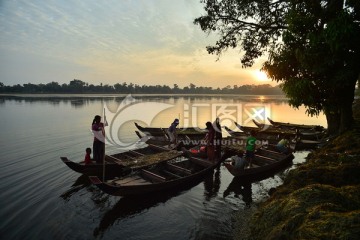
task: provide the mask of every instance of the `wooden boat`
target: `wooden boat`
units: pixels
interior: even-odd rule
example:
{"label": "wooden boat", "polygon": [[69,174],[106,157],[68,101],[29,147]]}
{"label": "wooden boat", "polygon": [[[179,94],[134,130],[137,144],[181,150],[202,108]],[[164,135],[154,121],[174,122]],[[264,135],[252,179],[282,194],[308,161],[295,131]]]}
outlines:
{"label": "wooden boat", "polygon": [[[280,134],[266,134],[266,132],[257,132],[256,138],[260,141],[266,141],[271,144],[276,144],[280,139]],[[224,127],[224,128],[229,134],[233,138],[245,141],[250,135],[250,133],[244,132],[234,131],[225,126]]]}
{"label": "wooden boat", "polygon": [[306,130],[323,131],[325,130],[323,126],[317,125],[312,125],[296,124],[290,123],[278,122],[271,120],[273,119],[267,118],[270,123],[275,127],[287,129],[291,129]]}
{"label": "wooden boat", "polygon": [[[303,150],[309,150],[318,148],[326,142],[327,138],[325,138],[325,135],[305,135],[307,134],[288,135],[279,133],[278,135],[274,134],[269,134],[265,131],[257,131],[256,134],[256,139],[264,144],[264,143],[276,145],[280,141],[282,137],[287,136],[291,142],[295,145],[294,150],[300,151]],[[224,125],[224,129],[228,132],[230,136],[236,140],[241,140],[245,144],[247,138],[249,137],[250,133],[234,131],[225,126]]]}
{"label": "wooden boat", "polygon": [[253,120],[254,124],[258,127],[246,127],[239,124],[235,122],[235,125],[241,130],[249,134],[251,130],[254,130],[257,134],[258,137],[264,137],[267,135],[277,135],[279,139],[280,138],[286,137],[290,139],[299,138],[297,139],[308,140],[312,140],[319,141],[325,137],[326,135],[326,131],[318,131],[314,129],[307,129],[289,128],[285,128],[273,126],[265,125]]}
{"label": "wooden boat", "polygon": [[[121,176],[129,174],[133,169],[140,168],[149,164],[154,164],[154,162],[165,160],[170,157],[179,156],[180,154],[167,148],[159,146],[153,145],[149,145],[149,146],[135,150],[130,150],[123,152],[111,155],[105,155],[105,175],[108,177]],[[84,161],[78,162],[74,162],[70,160],[66,157],[60,157],[63,162],[71,169],[79,173],[87,175],[103,176],[104,167],[103,163],[92,162],[91,164],[85,164]]]}
{"label": "wooden boat", "polygon": [[171,190],[177,188],[183,187],[184,185],[188,185],[202,178],[207,174],[213,171],[225,158],[225,153],[220,158],[213,162],[209,161],[210,160],[194,157],[187,157],[184,155],[154,165],[147,168],[140,169],[136,172],[127,176],[116,178],[103,182],[96,176],[90,176],[90,181],[102,190],[102,191],[111,195],[121,196],[130,195],[146,194],[152,192]]}
{"label": "wooden boat", "polygon": [[323,138],[325,139],[319,140],[321,141],[315,140],[297,139],[296,142],[296,150],[310,150],[319,148],[325,144],[328,140],[328,138]]}
{"label": "wooden boat", "polygon": [[[242,177],[257,177],[272,171],[285,165],[291,163],[294,157],[293,153],[285,154],[279,152],[273,147],[262,146],[261,148],[257,149],[255,153],[255,157],[253,160],[251,168],[238,169],[233,165],[229,162],[225,162],[224,165],[233,176]],[[268,145],[271,146],[273,145]]]}
{"label": "wooden boat", "polygon": [[146,136],[140,135],[142,134],[137,131],[135,131],[137,135],[144,143],[149,144],[155,146],[162,146],[167,148],[170,147],[175,150],[179,150],[180,151],[182,147],[190,148],[195,146],[198,145],[199,145],[200,140],[196,139],[192,139],[189,137],[185,135],[184,134],[184,139],[178,139],[177,144],[175,145],[170,143],[169,139],[165,137],[157,137],[145,135]]}
{"label": "wooden boat", "polygon": [[139,137],[140,141],[141,141],[148,144],[160,146],[168,146],[170,143],[169,139],[164,135],[163,136],[159,136],[143,135],[138,131],[135,131],[136,135]]}
{"label": "wooden boat", "polygon": [[255,125],[260,129],[265,130],[270,129],[277,128],[276,126],[264,124],[257,121],[253,119],[254,120],[252,120]]}
{"label": "wooden boat", "polygon": [[238,127],[238,129],[248,134],[250,134],[251,131],[255,131],[258,137],[259,134],[272,135],[278,136],[281,135],[283,137],[287,137],[291,138],[295,137],[296,133],[296,132],[291,130],[278,128],[261,129],[257,127],[242,126],[236,122],[233,123]]}
{"label": "wooden boat", "polygon": [[[188,127],[190,128],[177,128],[176,132],[179,140],[182,140],[187,138],[188,137],[192,139],[202,139],[206,136],[207,130],[198,128]],[[149,136],[158,137],[162,137],[166,139],[170,139],[169,138],[167,134],[167,128],[163,128],[159,127],[158,128],[150,127],[143,127],[138,124],[137,122],[134,123],[137,129],[143,133]]]}

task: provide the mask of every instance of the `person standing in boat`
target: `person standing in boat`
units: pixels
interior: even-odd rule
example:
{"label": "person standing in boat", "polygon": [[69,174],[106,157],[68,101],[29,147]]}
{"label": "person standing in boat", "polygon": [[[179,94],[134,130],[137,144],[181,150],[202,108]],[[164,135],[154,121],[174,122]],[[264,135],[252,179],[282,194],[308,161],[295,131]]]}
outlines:
{"label": "person standing in boat", "polygon": [[215,157],[215,148],[214,144],[215,136],[215,130],[212,123],[210,122],[206,122],[206,128],[208,131],[207,135],[205,137],[206,148],[207,156],[210,161],[214,161]]}
{"label": "person standing in boat", "polygon": [[249,167],[252,167],[252,162],[254,158],[255,153],[256,141],[257,140],[255,136],[256,134],[257,133],[253,130],[251,130],[250,135],[247,139],[246,142],[246,148],[245,157],[249,164]]}
{"label": "person standing in boat", "polygon": [[215,153],[217,157],[220,157],[221,155],[222,137],[222,132],[219,118],[216,118],[215,122],[213,124],[215,131]]}
{"label": "person standing in boat", "polygon": [[93,148],[93,156],[94,160],[98,163],[101,163],[103,160],[105,152],[105,132],[104,125],[101,121],[101,116],[97,115],[96,115],[93,120],[92,125],[92,131],[94,135]]}
{"label": "person standing in boat", "polygon": [[176,118],[170,126],[167,131],[168,137],[169,135],[170,145],[172,144],[176,145],[177,143],[177,138],[176,129],[179,123],[179,119]]}

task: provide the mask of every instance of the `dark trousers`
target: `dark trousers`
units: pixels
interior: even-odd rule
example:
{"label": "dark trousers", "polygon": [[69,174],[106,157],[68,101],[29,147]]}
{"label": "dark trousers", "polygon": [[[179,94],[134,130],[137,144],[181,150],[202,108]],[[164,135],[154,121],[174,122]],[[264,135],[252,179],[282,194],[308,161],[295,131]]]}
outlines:
{"label": "dark trousers", "polygon": [[94,141],[93,144],[93,156],[94,160],[98,163],[100,163],[104,160],[103,159],[105,152],[105,144],[103,142],[99,141]]}

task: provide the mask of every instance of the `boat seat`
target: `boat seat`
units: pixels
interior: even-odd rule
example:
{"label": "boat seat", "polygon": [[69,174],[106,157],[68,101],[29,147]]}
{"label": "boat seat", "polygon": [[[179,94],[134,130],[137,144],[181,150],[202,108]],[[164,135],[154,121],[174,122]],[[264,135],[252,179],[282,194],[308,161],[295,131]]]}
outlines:
{"label": "boat seat", "polygon": [[282,153],[267,149],[262,149],[262,148],[257,151],[266,152],[273,154],[281,156],[283,156],[283,154]]}
{"label": "boat seat", "polygon": [[187,175],[191,175],[192,171],[191,173],[191,170],[185,168],[169,163],[166,164],[166,165],[168,168],[177,172],[180,172]]}
{"label": "boat seat", "polygon": [[[115,156],[108,155],[104,155],[106,156],[105,159],[106,161],[110,161],[109,160],[116,163],[120,165],[124,165],[123,164],[120,159],[113,157]],[[106,159],[107,158],[109,159]]]}
{"label": "boat seat", "polygon": [[145,180],[145,179],[138,177],[125,177],[127,178],[120,179],[116,179],[110,182],[115,185],[126,185],[130,183],[133,184],[141,185],[144,184],[149,184],[150,182]]}
{"label": "boat seat", "polygon": [[142,169],[141,172],[143,176],[150,179],[155,182],[162,182],[166,181],[166,178],[155,173],[144,169]]}
{"label": "boat seat", "polygon": [[262,166],[252,163],[252,167],[250,168],[255,168],[260,167]]}
{"label": "boat seat", "polygon": [[194,157],[190,157],[190,160],[194,163],[200,165],[204,167],[208,167],[214,164],[215,163],[213,163],[210,161],[206,159],[202,159]]}
{"label": "boat seat", "polygon": [[169,175],[177,179],[180,178],[182,178],[182,176],[180,176],[172,172],[166,170],[162,170],[165,174]]}
{"label": "boat seat", "polygon": [[129,152],[133,153],[135,155],[140,156],[144,156],[144,154],[136,151],[137,150],[129,150]]}
{"label": "boat seat", "polygon": [[257,155],[256,153],[255,157],[256,157],[272,162],[277,162],[277,160],[272,158],[267,157],[262,155]]}

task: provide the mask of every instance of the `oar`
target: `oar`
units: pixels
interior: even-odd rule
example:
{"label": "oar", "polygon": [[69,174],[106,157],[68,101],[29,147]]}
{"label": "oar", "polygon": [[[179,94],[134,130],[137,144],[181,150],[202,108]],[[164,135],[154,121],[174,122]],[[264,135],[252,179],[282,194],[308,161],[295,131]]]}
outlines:
{"label": "oar", "polygon": [[104,107],[103,115],[104,123],[103,123],[104,139],[104,148],[103,163],[103,182],[105,182],[105,126],[106,118],[105,113],[105,109]]}

